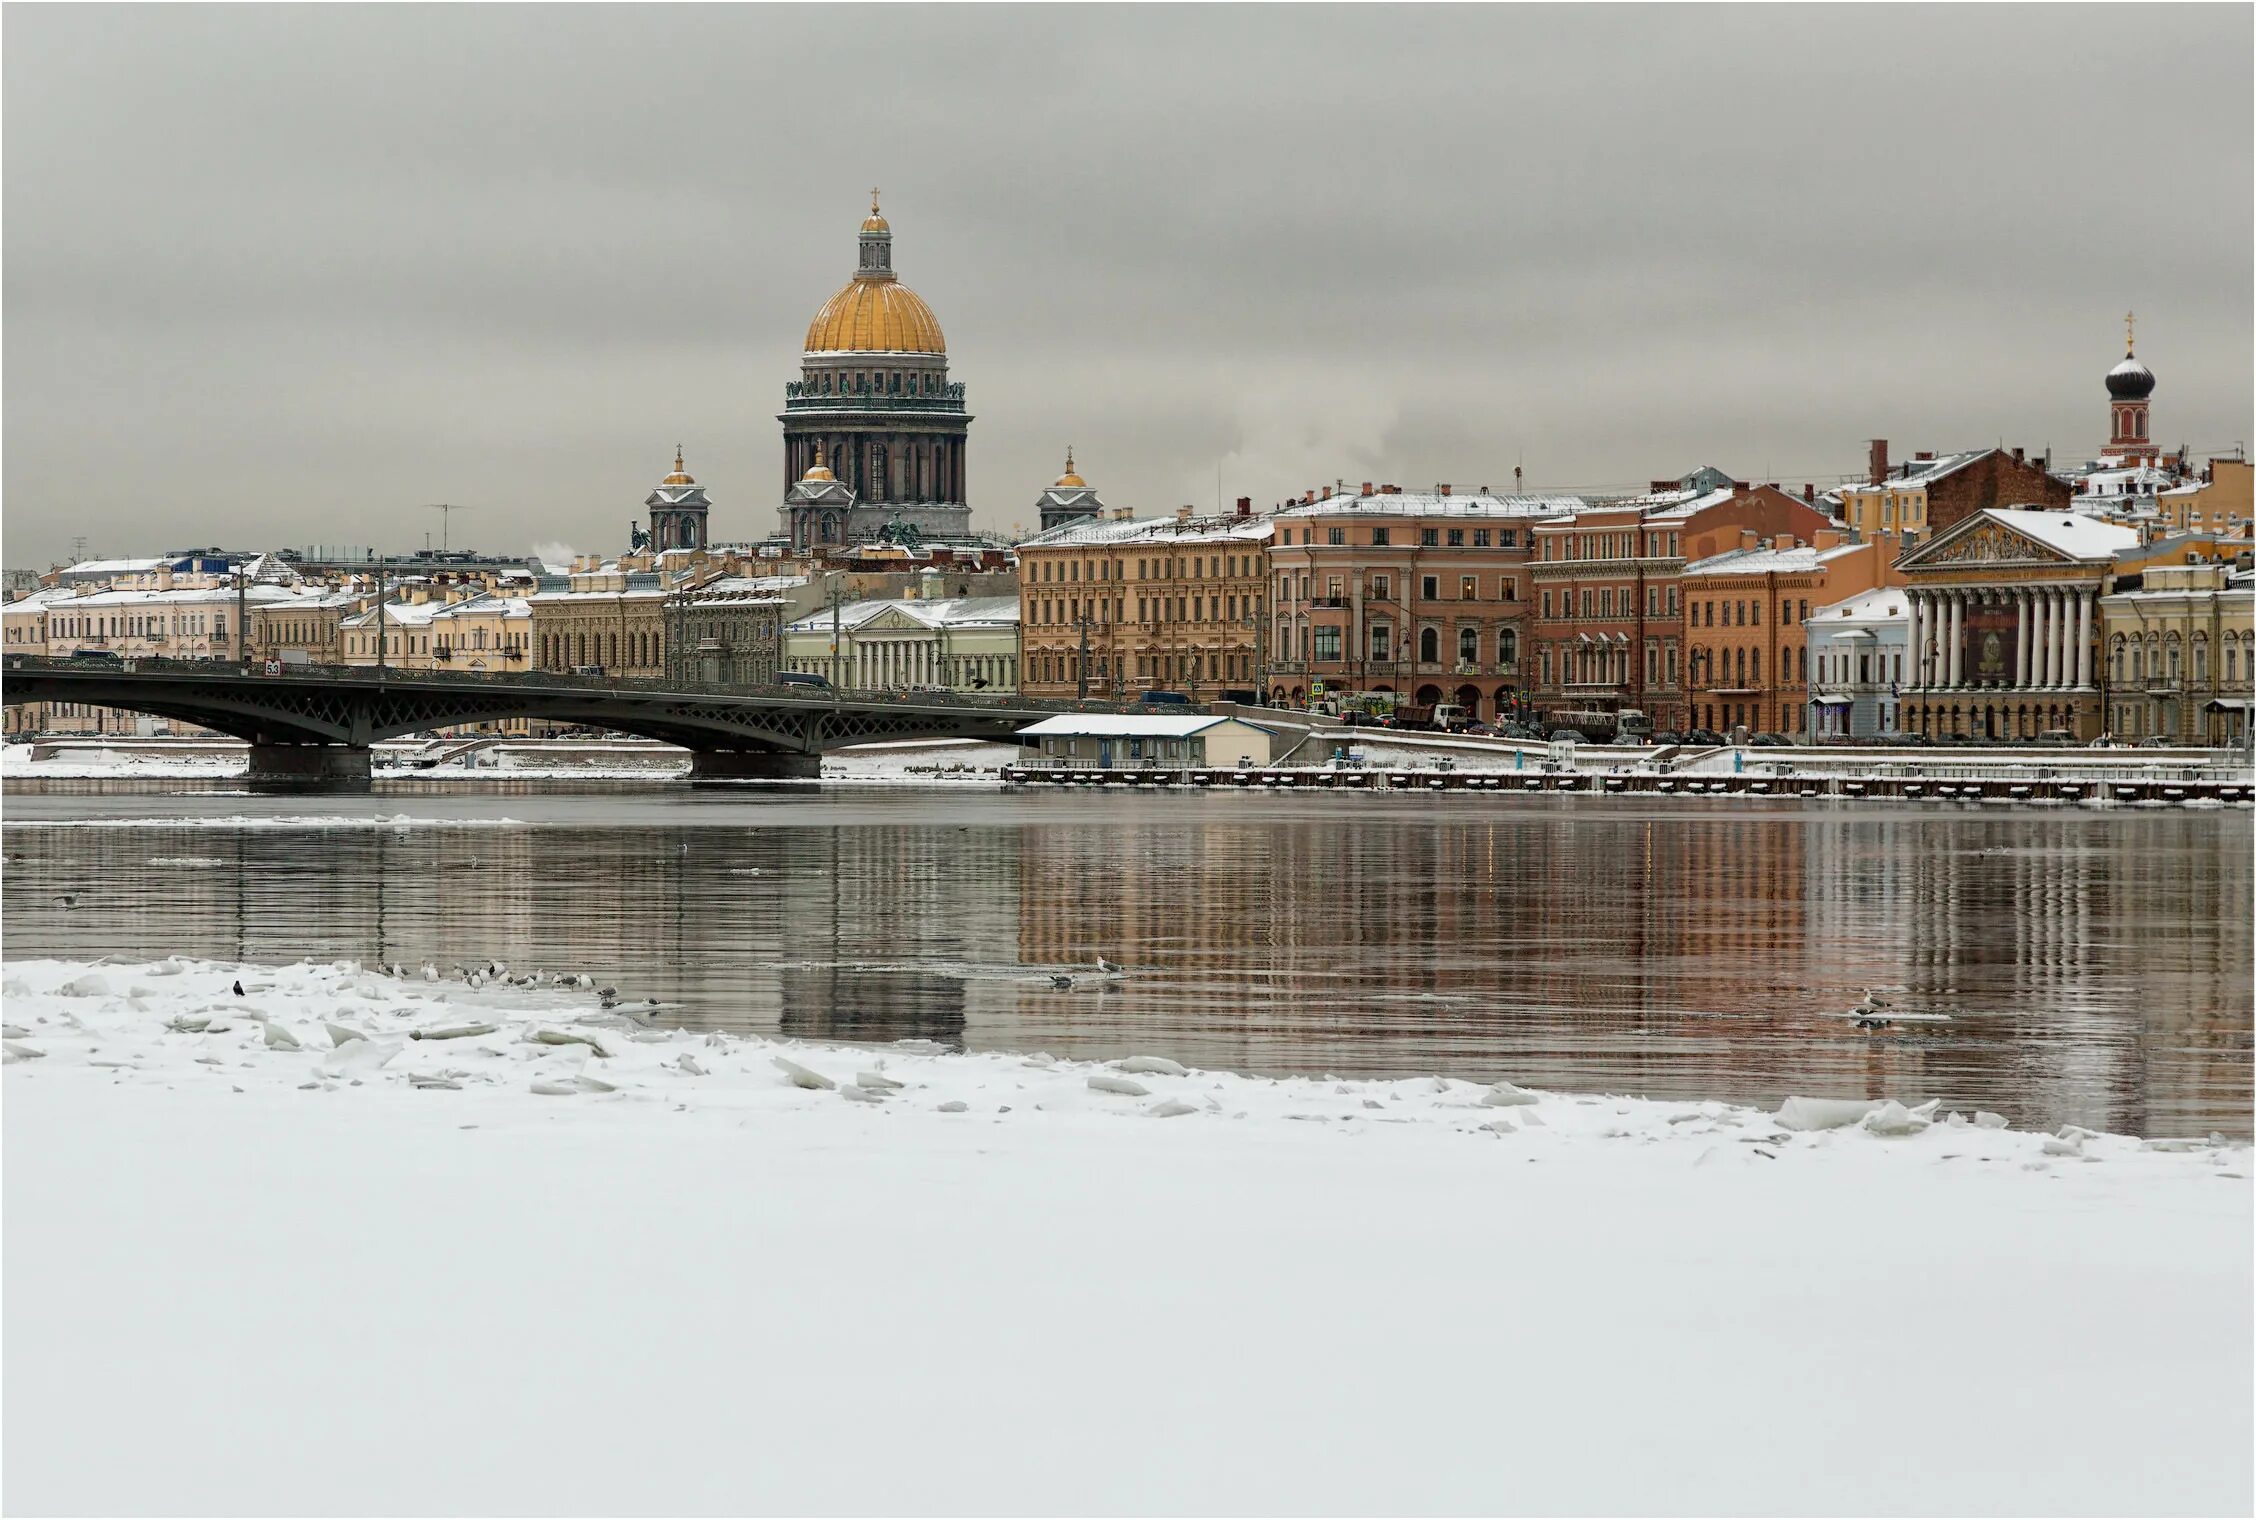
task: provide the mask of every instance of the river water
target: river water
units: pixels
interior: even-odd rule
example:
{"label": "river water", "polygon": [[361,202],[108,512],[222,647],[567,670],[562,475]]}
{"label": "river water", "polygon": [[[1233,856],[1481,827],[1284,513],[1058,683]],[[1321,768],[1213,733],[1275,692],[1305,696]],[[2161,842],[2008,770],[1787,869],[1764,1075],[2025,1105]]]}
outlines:
{"label": "river water", "polygon": [[[2252,823],[2245,811],[2021,810],[1739,799],[1000,792],[968,786],[695,790],[636,782],[397,783],[372,796],[250,797],[230,782],[11,782],[1,936],[7,958],[187,955],[268,963],[306,958],[583,970],[684,1024],[830,1040],[926,1039],[1088,1058],[1141,1052],[1251,1072],[1461,1076],[1561,1088],[1772,1104],[1788,1093],[1888,1096],[1997,1110],[2019,1124],[2250,1134]],[[1874,985],[1933,1021],[1865,1034],[1840,1015]],[[1118,980],[1091,973],[1099,954],[1128,968]]]}

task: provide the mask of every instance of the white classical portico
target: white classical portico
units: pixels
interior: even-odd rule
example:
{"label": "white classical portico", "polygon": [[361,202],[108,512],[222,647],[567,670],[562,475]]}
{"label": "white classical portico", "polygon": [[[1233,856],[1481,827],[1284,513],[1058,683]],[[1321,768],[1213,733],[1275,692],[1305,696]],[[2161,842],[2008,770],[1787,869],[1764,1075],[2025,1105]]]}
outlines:
{"label": "white classical portico", "polygon": [[1921,733],[2027,740],[2050,730],[2099,731],[2093,645],[2098,600],[2109,561],[2137,543],[2136,531],[2062,512],[2005,507],[1985,510],[1958,523],[1901,560],[1911,606],[1913,667],[1904,725]]}

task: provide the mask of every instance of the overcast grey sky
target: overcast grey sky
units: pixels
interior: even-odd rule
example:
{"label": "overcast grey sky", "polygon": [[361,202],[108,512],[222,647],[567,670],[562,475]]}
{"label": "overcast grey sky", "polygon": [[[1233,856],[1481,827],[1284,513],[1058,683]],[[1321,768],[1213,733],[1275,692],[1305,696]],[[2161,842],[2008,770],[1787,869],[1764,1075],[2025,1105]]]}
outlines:
{"label": "overcast grey sky", "polygon": [[1710,462],[1754,479],[1827,480],[1858,467],[1872,435],[1904,451],[2006,441],[2083,458],[2105,438],[2104,374],[2135,306],[2162,440],[2210,450],[2251,438],[2250,7],[1373,7],[15,6],[5,9],[5,559],[193,545],[421,544],[451,500],[456,546],[615,548],[681,440],[728,539],[769,532],[780,492],[779,406],[811,314],[849,275],[868,186],[883,185],[898,269],[938,314],[975,413],[968,467],[978,525],[1025,524],[1069,441],[1107,501],[1155,512],[1245,494],[1262,503],[1335,478],[1507,486],[1520,460],[1530,489],[1631,484]]}

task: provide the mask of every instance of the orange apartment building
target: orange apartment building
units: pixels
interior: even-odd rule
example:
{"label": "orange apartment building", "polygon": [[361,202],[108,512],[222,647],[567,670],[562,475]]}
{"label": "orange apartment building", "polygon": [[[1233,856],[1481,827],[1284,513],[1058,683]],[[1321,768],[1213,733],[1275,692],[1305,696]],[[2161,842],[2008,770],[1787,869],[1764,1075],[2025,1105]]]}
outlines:
{"label": "orange apartment building", "polygon": [[1252,515],[1250,500],[1241,497],[1233,514],[1197,516],[1186,506],[1169,518],[1137,520],[1125,514],[1072,520],[1019,544],[1022,655],[1019,690],[1030,697],[1130,698],[1146,690],[1171,690],[1201,702],[1260,690],[1269,518]]}
{"label": "orange apartment building", "polygon": [[1455,702],[1480,719],[1493,719],[1523,693],[1531,607],[1528,572],[1534,524],[1580,504],[1577,498],[1495,496],[1484,490],[1460,494],[1449,485],[1422,494],[1365,482],[1358,494],[1310,493],[1272,514],[1276,532],[1268,547],[1273,594],[1267,695],[1273,705],[1300,706],[1333,693],[1392,692],[1413,703]]}
{"label": "orange apartment building", "polygon": [[1736,546],[1686,565],[1678,578],[1684,611],[1680,636],[1686,671],[1683,695],[1686,728],[1725,733],[1742,724],[1751,732],[1803,737],[1813,731],[1807,627],[1812,612],[1887,582],[1894,551],[1892,540],[1848,544],[1838,530],[1820,528],[1808,542],[1789,535],[1770,537],[1742,528]]}

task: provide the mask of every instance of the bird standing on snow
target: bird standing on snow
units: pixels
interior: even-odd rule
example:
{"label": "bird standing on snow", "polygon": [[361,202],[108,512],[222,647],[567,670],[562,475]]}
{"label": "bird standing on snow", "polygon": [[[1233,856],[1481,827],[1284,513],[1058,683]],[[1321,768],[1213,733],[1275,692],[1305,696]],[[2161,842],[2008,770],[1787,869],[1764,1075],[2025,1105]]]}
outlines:
{"label": "bird standing on snow", "polygon": [[1100,955],[1098,955],[1095,964],[1100,972],[1109,975],[1117,975],[1122,974],[1123,968]]}
{"label": "bird standing on snow", "polygon": [[232,985],[232,989],[233,995],[240,997],[245,996],[245,990],[240,980],[235,980]]}

